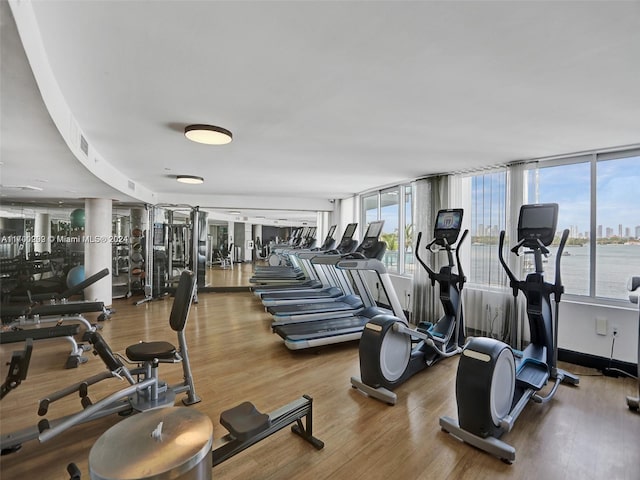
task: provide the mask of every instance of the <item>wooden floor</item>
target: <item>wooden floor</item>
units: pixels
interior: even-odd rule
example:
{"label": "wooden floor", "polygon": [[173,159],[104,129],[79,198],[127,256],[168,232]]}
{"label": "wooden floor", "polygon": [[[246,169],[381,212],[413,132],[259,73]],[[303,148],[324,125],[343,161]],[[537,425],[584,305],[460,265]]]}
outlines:
{"label": "wooden floor", "polygon": [[[279,337],[270,332],[271,319],[254,296],[247,292],[201,294],[191,311],[187,334],[197,391],[203,402],[190,407],[208,415],[214,421],[214,435],[217,439],[226,433],[218,423],[220,412],[248,399],[266,413],[307,393],[314,398],[314,433],[327,445],[319,452],[286,429],[213,469],[215,479],[502,479],[640,479],[640,416],[626,409],[625,396],[635,392],[632,380],[601,377],[596,372],[567,364],[562,367],[582,375],[579,387],[561,387],[553,401],[545,405],[530,404],[516,424],[515,430],[502,438],[516,447],[516,462],[510,466],[441,432],[437,419],[443,415],[457,417],[454,387],[458,358],[448,359],[422,372],[397,389],[398,405],[391,407],[368,398],[350,388],[349,377],[359,374],[357,342],[311,351],[290,352]],[[89,362],[72,371],[62,369],[68,348],[65,343],[43,342],[36,344],[27,380],[0,403],[0,414],[2,434],[37,423],[37,401],[46,394],[104,370],[99,358],[89,354]],[[76,427],[42,445],[33,440],[16,453],[1,457],[0,479],[66,479],[66,464],[76,461],[88,479],[88,457],[91,447],[101,433],[122,419],[116,415]],[[123,351],[129,345],[143,339],[176,340],[167,323],[172,301],[168,298],[133,307],[131,299],[114,301],[117,314],[104,324],[103,335],[115,351]],[[215,285],[245,284],[251,265],[231,270],[210,269],[208,282]],[[53,418],[80,410],[79,398],[71,397],[51,405],[50,414]],[[95,400],[124,386],[124,382],[112,378],[89,390]],[[161,365],[161,376],[172,382],[181,380],[180,366]],[[3,344],[1,352],[3,380],[11,349]]]}

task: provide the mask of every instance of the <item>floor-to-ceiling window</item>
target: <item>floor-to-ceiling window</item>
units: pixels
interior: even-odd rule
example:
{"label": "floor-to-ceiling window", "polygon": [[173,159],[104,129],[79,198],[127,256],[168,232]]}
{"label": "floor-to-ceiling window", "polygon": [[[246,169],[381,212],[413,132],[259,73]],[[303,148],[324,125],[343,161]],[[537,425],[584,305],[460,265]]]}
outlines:
{"label": "floor-to-ceiling window", "polygon": [[640,151],[627,153],[599,155],[595,166],[596,176],[596,190],[595,229],[596,233],[595,256],[595,266],[593,277],[594,296],[599,297],[627,299],[626,281],[633,275],[640,275],[640,211],[637,192],[640,187]]}
{"label": "floor-to-ceiling window", "polygon": [[[640,217],[633,196],[640,183],[640,150],[602,153],[598,152],[527,163],[523,169],[508,167],[504,170],[480,173],[470,176],[471,200],[471,258],[468,276],[471,283],[487,286],[506,286],[506,280],[497,258],[498,235],[501,230],[507,230],[506,247],[515,245],[515,239],[508,238],[509,207],[508,198],[514,198],[513,188],[519,190],[514,194],[524,203],[558,203],[559,209],[556,237],[550,248],[550,254],[544,261],[545,276],[549,282],[554,282],[557,246],[563,230],[569,230],[569,236],[561,261],[562,282],[567,294],[595,298],[622,300],[627,298],[626,283],[630,276],[640,274]],[[525,257],[523,276],[533,263]]]}
{"label": "floor-to-ceiling window", "polygon": [[411,274],[413,273],[415,267],[414,256],[414,243],[416,239],[414,235],[413,202],[413,195],[412,188],[409,184],[404,187],[404,217],[401,224],[404,226],[404,236],[403,247],[402,249],[404,253],[404,273]]}
{"label": "floor-to-ceiling window", "polygon": [[399,192],[399,186],[380,192],[380,219],[384,220],[384,224],[381,239],[386,242],[387,246],[386,254],[384,258],[387,269],[394,272],[399,272],[399,229],[400,215]]}
{"label": "floor-to-ceiling window", "polygon": [[361,217],[366,224],[378,220],[384,220],[384,225],[380,239],[387,243],[387,250],[383,259],[388,272],[399,273],[411,272],[413,268],[413,227],[413,220],[411,186],[407,185],[401,185],[361,196]]}
{"label": "floor-to-ceiling window", "polygon": [[545,273],[552,282],[555,269],[555,254],[558,239],[564,229],[568,229],[570,233],[561,262],[562,281],[567,294],[612,299],[627,299],[626,283],[629,277],[640,274],[640,214],[633,200],[634,193],[640,184],[640,152],[636,150],[611,153],[595,153],[541,163],[527,171],[526,182],[528,193],[524,200],[530,203],[554,202],[560,204],[556,240],[552,246],[550,255],[545,265]]}
{"label": "floor-to-ceiling window", "polygon": [[525,183],[527,190],[524,199],[525,203],[557,203],[559,207],[556,237],[550,248],[550,254],[544,261],[545,276],[549,282],[554,282],[556,253],[561,233],[566,229],[570,231],[561,264],[562,280],[566,293],[581,295],[589,295],[589,274],[590,266],[589,243],[590,239],[591,165],[589,159],[577,158],[555,164],[551,161],[546,165],[526,170],[525,175]]}

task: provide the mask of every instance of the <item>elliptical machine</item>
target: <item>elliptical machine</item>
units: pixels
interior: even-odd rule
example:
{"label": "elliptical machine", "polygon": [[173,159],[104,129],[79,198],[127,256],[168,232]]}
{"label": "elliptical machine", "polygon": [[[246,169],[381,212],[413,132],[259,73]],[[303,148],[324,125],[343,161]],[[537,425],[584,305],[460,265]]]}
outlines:
{"label": "elliptical machine", "polygon": [[[529,248],[525,253],[534,254],[535,272],[529,273],[524,281],[518,280],[505,262],[502,251],[504,243],[505,231],[500,232],[499,247],[499,259],[509,278],[515,302],[519,291],[524,292],[530,329],[530,344],[521,352],[515,351],[508,345],[496,339],[479,337],[471,339],[464,348],[459,362],[456,383],[456,395],[459,421],[448,417],[440,417],[440,425],[443,430],[478,448],[498,457],[510,465],[515,459],[515,448],[498,439],[502,434],[511,430],[516,420],[530,400],[539,403],[546,403],[554,396],[561,381],[577,386],[579,377],[557,368],[557,333],[559,304],[564,288],[561,282],[560,263],[569,232],[564,229],[556,255],[555,272],[555,284],[545,282],[542,257],[549,254],[548,246],[552,243],[555,235],[558,211],[558,204],[522,205],[520,211],[518,225],[518,244],[510,250],[518,256],[520,248]],[[544,396],[538,393],[551,377],[555,382],[549,393]],[[554,298],[555,310],[552,315],[551,300],[552,293]],[[512,321],[512,339],[515,331],[515,317]]]}
{"label": "elliptical machine", "polygon": [[[447,251],[448,265],[442,267],[437,274],[419,256],[420,244],[422,232],[419,232],[416,247],[416,257],[427,272],[433,287],[437,281],[440,286],[440,299],[445,314],[435,323],[421,322],[415,330],[411,328],[406,320],[390,315],[377,315],[366,324],[359,346],[361,378],[351,377],[352,386],[372,397],[392,405],[397,402],[397,396],[392,390],[420,371],[432,365],[441,359],[461,353],[465,338],[461,291],[466,280],[459,259],[459,249],[469,230],[465,230],[456,248],[455,245],[460,232],[463,214],[463,209],[439,210],[434,229],[434,238],[425,248],[434,251]],[[457,273],[453,272],[457,262]],[[453,255],[454,250],[456,254],[456,262]]]}
{"label": "elliptical machine", "polygon": [[630,292],[638,292],[637,296],[630,293],[629,298],[630,302],[637,304],[639,308],[639,323],[638,346],[638,365],[637,369],[638,383],[638,396],[627,396],[627,404],[629,409],[640,413],[640,276],[633,276],[629,278],[627,287]]}

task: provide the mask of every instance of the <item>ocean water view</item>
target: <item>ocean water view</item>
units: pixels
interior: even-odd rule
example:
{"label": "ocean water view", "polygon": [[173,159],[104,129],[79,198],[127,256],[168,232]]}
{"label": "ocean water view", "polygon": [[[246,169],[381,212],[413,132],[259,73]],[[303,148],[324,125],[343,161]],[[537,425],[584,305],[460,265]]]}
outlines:
{"label": "ocean water view", "polygon": [[[640,275],[640,244],[609,244],[596,246],[596,296],[605,298],[628,299],[627,282],[632,275]],[[565,293],[579,295],[589,295],[589,243],[582,246],[566,246],[561,263],[562,282],[565,287]],[[487,282],[490,278],[491,284],[497,284],[499,278],[504,275],[497,257],[497,245],[473,244],[471,254],[472,262],[470,270],[467,276],[471,282],[478,283]],[[544,262],[545,278],[550,282],[554,282],[555,268],[555,247],[550,247],[551,253]],[[533,262],[532,257],[526,256],[527,263]],[[505,246],[505,257],[508,252]]]}

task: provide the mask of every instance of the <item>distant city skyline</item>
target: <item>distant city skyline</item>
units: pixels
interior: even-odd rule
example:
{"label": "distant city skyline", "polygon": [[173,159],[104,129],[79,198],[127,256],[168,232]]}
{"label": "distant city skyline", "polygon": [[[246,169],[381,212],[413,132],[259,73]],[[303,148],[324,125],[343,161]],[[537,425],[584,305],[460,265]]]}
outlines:
{"label": "distant city skyline", "polygon": [[[598,225],[596,232],[596,238],[610,238],[615,237],[640,239],[640,224],[633,227],[628,227],[619,224],[617,228],[609,227],[603,227],[603,225]],[[476,226],[472,226],[471,234],[475,236],[497,236],[501,229],[498,225],[485,226],[483,223]],[[578,226],[574,225],[562,226],[558,224],[557,231],[563,231],[566,227],[570,232],[570,237],[575,238],[589,238],[590,231],[581,231]]]}

